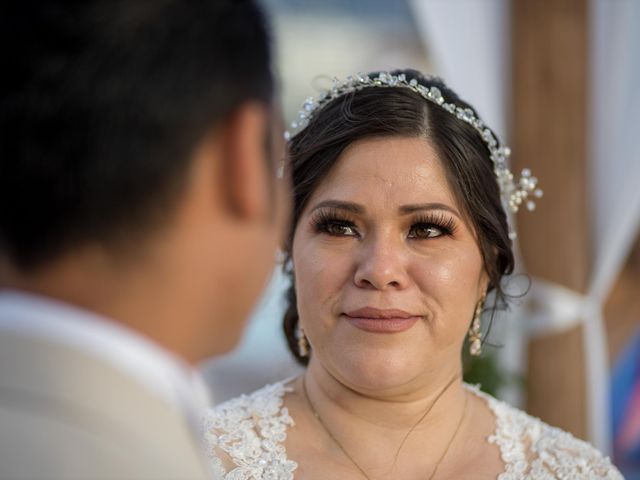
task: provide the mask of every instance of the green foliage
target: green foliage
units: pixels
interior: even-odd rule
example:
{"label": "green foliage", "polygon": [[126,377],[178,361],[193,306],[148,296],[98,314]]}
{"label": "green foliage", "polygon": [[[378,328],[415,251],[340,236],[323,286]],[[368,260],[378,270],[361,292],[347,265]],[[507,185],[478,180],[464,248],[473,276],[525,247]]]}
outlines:
{"label": "green foliage", "polygon": [[463,377],[464,381],[470,384],[480,384],[481,389],[493,396],[497,396],[498,392],[504,387],[516,383],[520,384],[523,380],[517,375],[511,374],[507,372],[499,365],[497,353],[495,349],[484,346],[482,355],[478,357],[474,357],[469,354],[469,346],[466,341],[462,353],[463,367]]}

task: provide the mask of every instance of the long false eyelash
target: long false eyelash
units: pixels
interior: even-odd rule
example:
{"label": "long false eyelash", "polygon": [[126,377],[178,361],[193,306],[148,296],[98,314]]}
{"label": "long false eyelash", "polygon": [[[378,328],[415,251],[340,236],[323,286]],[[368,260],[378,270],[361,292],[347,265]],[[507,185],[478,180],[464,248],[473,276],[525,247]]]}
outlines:
{"label": "long false eyelash", "polygon": [[[335,209],[319,210],[312,218],[312,227],[316,233],[330,233],[330,226],[337,225],[352,228],[356,227],[355,221],[342,211]],[[412,222],[412,228],[418,225],[424,225],[437,228],[445,235],[452,235],[456,232],[457,224],[453,217],[446,215],[441,212],[430,212],[416,217]]]}
{"label": "long false eyelash", "polygon": [[316,233],[325,233],[329,232],[329,227],[336,224],[347,227],[354,228],[355,226],[355,222],[343,212],[336,209],[324,209],[318,211],[312,218],[312,227]]}
{"label": "long false eyelash", "polygon": [[457,226],[456,222],[453,217],[446,215],[441,212],[430,212],[419,216],[412,221],[412,227],[419,224],[433,226],[441,230],[444,235],[451,235],[455,233]]}

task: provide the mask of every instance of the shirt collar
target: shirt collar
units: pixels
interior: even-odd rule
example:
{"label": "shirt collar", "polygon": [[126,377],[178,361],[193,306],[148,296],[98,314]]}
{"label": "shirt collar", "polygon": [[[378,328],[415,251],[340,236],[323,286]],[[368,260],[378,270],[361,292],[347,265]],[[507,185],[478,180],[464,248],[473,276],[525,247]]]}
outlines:
{"label": "shirt collar", "polygon": [[62,343],[101,358],[114,367],[133,377],[141,384],[184,412],[192,423],[210,403],[207,386],[197,371],[176,355],[134,330],[96,313],[47,297],[11,290],[2,290],[0,294],[0,331],[15,331]]}

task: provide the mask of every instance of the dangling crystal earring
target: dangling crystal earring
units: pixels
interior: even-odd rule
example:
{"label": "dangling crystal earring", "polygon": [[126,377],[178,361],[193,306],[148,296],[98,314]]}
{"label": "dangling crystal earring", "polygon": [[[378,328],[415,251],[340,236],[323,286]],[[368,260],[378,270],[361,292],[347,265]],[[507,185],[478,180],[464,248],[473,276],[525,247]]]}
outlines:
{"label": "dangling crystal earring", "polygon": [[469,337],[470,351],[471,356],[478,356],[482,353],[481,342],[481,317],[484,306],[485,299],[484,295],[479,301],[476,307],[473,320],[470,328],[468,332]]}
{"label": "dangling crystal earring", "polygon": [[303,329],[298,322],[296,330],[296,336],[298,343],[298,350],[299,356],[303,358],[309,356],[309,344]]}

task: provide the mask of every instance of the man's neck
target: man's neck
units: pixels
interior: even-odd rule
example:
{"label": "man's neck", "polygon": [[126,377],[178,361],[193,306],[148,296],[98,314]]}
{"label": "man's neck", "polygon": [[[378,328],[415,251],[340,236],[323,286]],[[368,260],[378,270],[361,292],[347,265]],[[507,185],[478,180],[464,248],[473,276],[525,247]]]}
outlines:
{"label": "man's neck", "polygon": [[62,257],[32,272],[24,272],[4,266],[0,271],[0,288],[11,289],[53,299],[97,314],[140,334],[189,362],[198,361],[188,356],[189,348],[181,343],[188,341],[174,329],[175,319],[190,313],[183,308],[179,313],[175,311],[182,303],[176,300],[176,296],[169,284],[162,281],[169,276],[153,266],[153,262],[140,259],[138,263],[121,262],[97,248],[86,248],[71,255]]}

